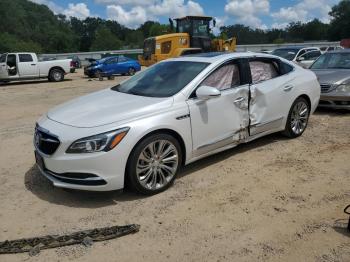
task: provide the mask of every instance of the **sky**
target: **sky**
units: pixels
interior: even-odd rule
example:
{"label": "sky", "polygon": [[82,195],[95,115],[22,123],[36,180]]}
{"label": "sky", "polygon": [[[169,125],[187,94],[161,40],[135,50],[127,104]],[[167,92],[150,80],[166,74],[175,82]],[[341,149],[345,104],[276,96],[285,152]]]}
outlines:
{"label": "sky", "polygon": [[306,22],[316,18],[328,24],[330,18],[328,14],[332,6],[338,3],[341,0],[90,0],[86,1],[76,0],[30,0],[34,2],[47,5],[55,14],[62,13],[68,17],[73,16],[83,19],[89,16],[102,17],[100,18],[115,20],[126,27],[135,28],[149,20],[158,21],[162,23],[168,23],[168,17],[172,18],[181,17],[187,15],[204,15],[216,17],[217,27],[238,23],[259,29],[284,28],[291,22],[301,21]]}

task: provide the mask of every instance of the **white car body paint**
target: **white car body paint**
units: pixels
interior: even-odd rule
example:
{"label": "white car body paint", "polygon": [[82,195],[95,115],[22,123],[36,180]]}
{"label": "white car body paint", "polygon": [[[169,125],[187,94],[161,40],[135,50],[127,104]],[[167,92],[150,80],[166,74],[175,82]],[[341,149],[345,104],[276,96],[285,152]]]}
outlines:
{"label": "white car body paint", "polygon": [[[167,129],[175,132],[182,138],[185,148],[185,165],[199,159],[274,132],[284,130],[290,108],[297,97],[305,94],[311,101],[311,114],[316,109],[320,95],[320,87],[313,72],[304,69],[286,60],[267,54],[241,53],[227,53],[213,57],[184,57],[169,59],[179,61],[198,61],[211,63],[179,92],[172,97],[162,98],[144,97],[121,93],[108,89],[87,95],[68,102],[51,110],[38,120],[38,125],[43,129],[57,136],[61,142],[58,148],[52,155],[39,154],[43,157],[46,169],[58,174],[74,172],[79,173],[92,173],[106,181],[106,185],[90,186],[63,182],[44,170],[40,171],[58,187],[86,190],[105,191],[120,189],[124,188],[125,170],[128,158],[135,145],[149,133],[162,129]],[[293,66],[294,70],[287,74],[255,85],[247,84],[221,91],[221,96],[205,100],[189,97],[202,81],[214,70],[224,63],[235,59],[252,57],[273,58]],[[126,127],[130,127],[129,131],[122,141],[111,151],[80,154],[70,154],[65,152],[74,141],[86,137]]]}

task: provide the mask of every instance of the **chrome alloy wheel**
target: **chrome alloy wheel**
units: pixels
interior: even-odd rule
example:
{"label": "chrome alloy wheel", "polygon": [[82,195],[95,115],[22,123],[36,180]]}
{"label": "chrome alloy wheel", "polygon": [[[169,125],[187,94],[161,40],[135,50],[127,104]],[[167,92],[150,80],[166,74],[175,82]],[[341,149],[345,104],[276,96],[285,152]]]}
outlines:
{"label": "chrome alloy wheel", "polygon": [[140,154],[137,162],[136,171],[137,177],[141,185],[145,188],[149,190],[154,190],[159,189],[167,185],[172,179],[176,173],[179,162],[179,156],[178,151],[174,144],[167,140],[156,140],[145,147]]}
{"label": "chrome alloy wheel", "polygon": [[294,133],[298,135],[302,133],[305,129],[307,125],[309,115],[309,111],[308,106],[304,101],[298,101],[294,106],[291,116],[291,128]]}

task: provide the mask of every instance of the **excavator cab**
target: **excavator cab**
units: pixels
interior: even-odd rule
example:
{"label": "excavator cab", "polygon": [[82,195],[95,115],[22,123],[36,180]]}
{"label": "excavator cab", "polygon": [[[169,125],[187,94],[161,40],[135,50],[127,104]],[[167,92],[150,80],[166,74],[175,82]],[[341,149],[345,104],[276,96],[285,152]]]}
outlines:
{"label": "excavator cab", "polygon": [[212,17],[202,16],[185,16],[187,17],[179,18],[175,19],[176,23],[176,33],[188,33],[190,37],[190,48],[200,48],[204,52],[208,52],[211,50],[210,27],[210,22],[212,19]]}

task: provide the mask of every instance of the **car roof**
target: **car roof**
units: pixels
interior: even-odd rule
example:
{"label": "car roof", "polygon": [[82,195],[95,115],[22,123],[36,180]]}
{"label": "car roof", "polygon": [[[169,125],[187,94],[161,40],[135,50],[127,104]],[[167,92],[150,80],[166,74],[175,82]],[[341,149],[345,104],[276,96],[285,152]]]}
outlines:
{"label": "car roof", "polygon": [[340,49],[326,52],[329,53],[350,53],[350,48],[346,49]]}
{"label": "car roof", "polygon": [[187,55],[179,57],[169,59],[166,61],[182,61],[197,62],[212,63],[224,61],[228,59],[234,58],[251,57],[257,56],[261,57],[265,57],[276,58],[278,57],[268,54],[261,53],[247,52],[210,52],[208,53],[203,53]]}

